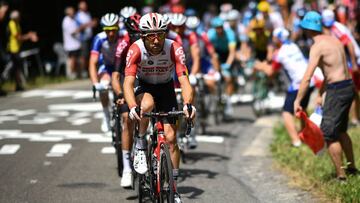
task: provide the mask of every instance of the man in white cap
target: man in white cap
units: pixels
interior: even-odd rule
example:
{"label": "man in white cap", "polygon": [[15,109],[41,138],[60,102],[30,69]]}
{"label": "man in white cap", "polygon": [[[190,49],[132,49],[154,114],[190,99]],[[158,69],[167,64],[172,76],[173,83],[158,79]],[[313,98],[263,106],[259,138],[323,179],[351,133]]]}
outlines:
{"label": "man in white cap", "polygon": [[[284,28],[276,28],[273,32],[273,42],[276,47],[275,53],[273,54],[272,63],[265,62],[256,62],[255,67],[257,70],[265,72],[269,77],[275,74],[279,71],[281,67],[285,70],[286,74],[289,78],[290,84],[287,91],[286,96],[285,102],[283,107],[282,116],[284,120],[284,123],[292,142],[293,147],[299,147],[301,144],[296,127],[294,117],[294,102],[302,79],[306,70],[307,65],[307,61],[300,49],[296,44],[289,40],[289,31]],[[310,88],[307,92],[301,103],[302,108],[306,108],[308,104],[312,90],[314,89],[312,83]]]}

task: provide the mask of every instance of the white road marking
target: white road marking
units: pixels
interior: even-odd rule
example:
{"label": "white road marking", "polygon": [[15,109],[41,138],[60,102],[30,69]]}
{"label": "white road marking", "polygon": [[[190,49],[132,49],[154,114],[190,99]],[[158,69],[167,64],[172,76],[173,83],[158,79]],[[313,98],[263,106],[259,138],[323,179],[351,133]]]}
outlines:
{"label": "white road marking", "polygon": [[19,150],[20,146],[19,144],[6,144],[8,145],[3,145],[0,150],[0,155],[9,155],[14,154]]}
{"label": "white road marking", "polygon": [[67,111],[54,111],[52,112],[42,112],[37,114],[37,116],[41,117],[45,116],[44,117],[54,116],[59,117],[66,117],[70,115],[71,114]]}
{"label": "white road marking", "polygon": [[39,181],[36,179],[31,179],[30,182],[30,184],[35,184]]}
{"label": "white road marking", "polygon": [[53,98],[66,97],[72,97],[74,93],[74,91],[64,90],[54,90],[47,92],[44,96],[44,98],[49,99]]}
{"label": "white road marking", "polygon": [[77,135],[81,133],[81,131],[77,130],[49,130],[42,133],[47,136],[59,136],[64,137],[66,136]]}
{"label": "white road marking", "polygon": [[49,90],[30,90],[32,91],[27,91],[21,94],[21,97],[25,98],[32,97],[42,96],[46,94]]}
{"label": "white road marking", "polygon": [[29,140],[33,142],[59,142],[64,140],[64,138],[60,137],[55,137],[49,136],[40,135],[36,136],[32,136]]}
{"label": "white road marking", "polygon": [[16,121],[17,119],[17,117],[15,116],[0,116],[0,124],[6,121]]}
{"label": "white road marking", "polygon": [[73,94],[73,99],[81,99],[92,98],[92,91],[77,91],[77,92]]}
{"label": "white road marking", "polygon": [[33,114],[37,113],[36,112],[36,110],[32,109],[23,110],[13,109],[10,109],[6,110],[0,111],[0,116],[10,115],[19,116],[17,117],[25,116]]}
{"label": "white road marking", "polygon": [[91,119],[87,118],[79,118],[79,119],[72,121],[71,124],[75,126],[83,125],[91,122]]}
{"label": "white road marking", "polygon": [[7,136],[11,135],[15,135],[21,133],[21,131],[19,130],[0,130],[0,135]]}
{"label": "white road marking", "polygon": [[39,117],[37,116],[32,119],[34,120],[19,120],[18,122],[19,124],[34,125],[42,125],[54,122],[58,120],[57,118],[51,117]]}
{"label": "white road marking", "polygon": [[94,118],[97,119],[102,119],[104,117],[104,113],[102,112],[98,112],[94,114]]}
{"label": "white road marking", "polygon": [[102,154],[115,154],[116,151],[114,147],[103,147],[101,151]]}
{"label": "white road marking", "polygon": [[214,136],[200,135],[196,135],[196,140],[199,142],[217,143],[219,143],[219,144],[224,142],[224,137],[218,136]]}
{"label": "white road marking", "polygon": [[74,99],[79,99],[92,98],[92,91],[88,90],[81,91],[67,90],[31,90],[33,91],[28,91],[24,93],[22,93],[21,97],[25,98],[34,97],[43,97],[47,99],[55,98],[60,97],[71,97]]}
{"label": "white road marking", "polygon": [[46,155],[48,157],[61,157],[68,153],[72,147],[72,145],[68,143],[63,143],[65,144],[55,144],[51,149]]}
{"label": "white road marking", "polygon": [[102,111],[102,108],[100,104],[96,102],[93,102],[89,103],[80,103],[62,104],[56,104],[50,105],[49,104],[48,109],[52,111],[61,110],[71,111],[88,112],[95,112]]}

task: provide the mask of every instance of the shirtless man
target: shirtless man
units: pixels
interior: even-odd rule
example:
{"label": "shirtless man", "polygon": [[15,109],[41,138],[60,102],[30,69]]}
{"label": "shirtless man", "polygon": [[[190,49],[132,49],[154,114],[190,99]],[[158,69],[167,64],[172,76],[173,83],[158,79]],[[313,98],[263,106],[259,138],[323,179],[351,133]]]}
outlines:
{"label": "shirtless man", "polygon": [[335,165],[337,178],[340,182],[346,180],[346,176],[345,171],[342,167],[342,151],[343,149],[347,160],[350,163],[346,170],[349,174],[353,174],[357,173],[354,161],[352,142],[347,133],[347,127],[349,110],[354,96],[354,88],[351,77],[348,71],[344,49],[340,41],[334,37],[322,34],[321,16],[316,12],[310,11],[305,16],[301,22],[301,26],[314,41],[310,50],[308,66],[300,86],[294,105],[295,113],[302,110],[300,102],[305,95],[309,85],[312,76],[317,66],[321,68],[325,77],[323,85],[320,91],[320,95],[326,90],[325,100],[323,103],[323,119],[320,127],[324,134],[330,156],[334,165]]}

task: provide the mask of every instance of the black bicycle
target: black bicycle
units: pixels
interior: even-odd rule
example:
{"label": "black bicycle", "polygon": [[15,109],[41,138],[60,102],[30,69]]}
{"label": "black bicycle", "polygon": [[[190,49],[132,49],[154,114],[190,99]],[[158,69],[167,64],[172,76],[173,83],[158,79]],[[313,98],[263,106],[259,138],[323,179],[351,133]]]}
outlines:
{"label": "black bicycle", "polygon": [[[121,149],[122,143],[121,137],[122,133],[122,122],[120,108],[118,104],[116,102],[116,98],[114,95],[114,100],[112,104],[111,130],[112,140],[112,145],[115,149],[117,161],[117,167],[118,177],[122,177],[123,166],[122,147]],[[96,101],[96,92],[102,92],[95,89],[97,88],[93,87],[93,100]],[[107,88],[106,90],[103,91],[107,91]]]}

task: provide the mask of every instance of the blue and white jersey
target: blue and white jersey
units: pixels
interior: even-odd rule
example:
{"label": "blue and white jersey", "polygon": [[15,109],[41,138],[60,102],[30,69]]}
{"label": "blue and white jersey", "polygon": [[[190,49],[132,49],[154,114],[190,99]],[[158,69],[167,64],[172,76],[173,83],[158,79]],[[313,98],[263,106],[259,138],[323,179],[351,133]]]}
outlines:
{"label": "blue and white jersey", "polygon": [[290,81],[290,85],[288,89],[289,92],[293,91],[298,90],[307,68],[308,63],[306,59],[302,53],[300,49],[295,43],[288,41],[284,43],[274,55],[273,60],[273,68],[276,69],[281,65],[284,69]]}
{"label": "blue and white jersey", "polygon": [[102,62],[105,66],[114,67],[115,65],[115,55],[118,43],[120,38],[119,38],[113,42],[111,42],[109,41],[105,32],[101,32],[95,36],[91,50],[91,54],[96,54],[100,56],[101,54],[102,58]]}

